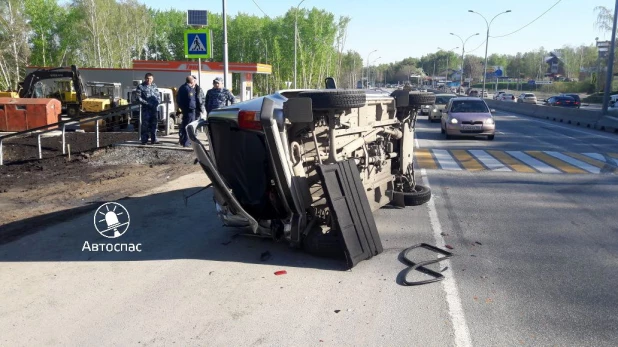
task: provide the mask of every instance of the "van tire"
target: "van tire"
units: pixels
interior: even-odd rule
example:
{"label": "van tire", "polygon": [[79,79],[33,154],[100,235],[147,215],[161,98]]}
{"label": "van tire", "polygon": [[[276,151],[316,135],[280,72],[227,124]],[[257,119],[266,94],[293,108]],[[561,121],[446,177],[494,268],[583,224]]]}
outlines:
{"label": "van tire", "polygon": [[409,95],[409,106],[414,106],[431,105],[435,104],[436,97],[435,94],[431,93],[419,92],[411,92]]}
{"label": "van tire", "polygon": [[414,190],[410,192],[393,192],[394,195],[403,195],[403,198],[405,206],[418,206],[424,204],[430,200],[431,196],[431,190],[429,187],[417,184]]}
{"label": "van tire", "polygon": [[361,90],[348,90],[335,89],[331,90],[309,91],[299,93],[299,97],[309,97],[312,101],[312,108],[316,110],[335,109],[341,109],[358,108],[364,106],[366,103],[366,93]]}

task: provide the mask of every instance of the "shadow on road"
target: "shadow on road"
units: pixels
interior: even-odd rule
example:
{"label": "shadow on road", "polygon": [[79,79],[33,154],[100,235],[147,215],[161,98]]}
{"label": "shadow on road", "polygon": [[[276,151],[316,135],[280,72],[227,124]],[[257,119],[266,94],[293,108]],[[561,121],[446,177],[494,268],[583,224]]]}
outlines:
{"label": "shadow on road", "polygon": [[[286,243],[244,235],[246,230],[223,227],[215,212],[211,189],[206,190],[189,199],[186,207],[184,197],[196,192],[198,188],[173,191],[117,201],[127,209],[130,215],[130,224],[126,233],[115,239],[106,238],[99,234],[94,227],[94,212],[103,202],[32,218],[0,226],[0,262],[93,261],[133,261],[187,259],[200,259],[213,261],[264,264],[291,267],[303,267],[334,270],[347,270],[346,264],[342,261],[316,257],[289,247]],[[92,244],[141,244],[142,252],[87,251],[86,241],[92,250]]]}

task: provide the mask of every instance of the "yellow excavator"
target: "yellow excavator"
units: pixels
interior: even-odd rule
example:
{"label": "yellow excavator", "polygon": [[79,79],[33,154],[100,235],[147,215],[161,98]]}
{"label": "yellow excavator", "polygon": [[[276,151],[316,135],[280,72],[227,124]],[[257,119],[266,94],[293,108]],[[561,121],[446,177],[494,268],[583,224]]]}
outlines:
{"label": "yellow excavator", "polygon": [[57,80],[58,91],[52,97],[58,98],[61,102],[63,109],[66,109],[66,115],[72,118],[78,117],[81,110],[82,100],[86,98],[82,81],[78,69],[73,65],[69,68],[62,67],[49,69],[38,69],[27,75],[23,82],[19,83],[20,88],[19,93],[19,98],[33,98],[48,97],[45,95],[41,95],[41,91],[37,86],[41,85],[40,81],[50,79]]}

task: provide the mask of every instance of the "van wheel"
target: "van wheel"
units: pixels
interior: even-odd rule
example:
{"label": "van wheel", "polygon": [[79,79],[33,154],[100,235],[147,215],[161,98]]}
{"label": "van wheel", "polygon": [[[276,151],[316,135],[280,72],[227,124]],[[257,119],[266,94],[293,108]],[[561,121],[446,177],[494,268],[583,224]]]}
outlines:
{"label": "van wheel", "polygon": [[435,94],[431,93],[419,92],[411,92],[409,95],[409,105],[417,107],[423,105],[434,105],[435,103],[436,98]]}
{"label": "van wheel", "polygon": [[339,109],[358,108],[364,106],[366,102],[366,95],[365,91],[359,90],[349,90],[334,89],[330,90],[308,91],[299,93],[299,97],[309,97],[312,101],[312,109]]}
{"label": "van wheel", "polygon": [[345,259],[345,254],[338,235],[337,236],[338,231],[330,229],[325,234],[319,225],[315,225],[304,238],[302,242],[302,246],[303,250],[310,254],[322,257],[341,259]]}
{"label": "van wheel", "polygon": [[417,184],[413,191],[407,192],[393,192],[394,195],[403,195],[404,204],[407,206],[418,206],[424,204],[430,200],[431,196],[431,189],[425,186]]}

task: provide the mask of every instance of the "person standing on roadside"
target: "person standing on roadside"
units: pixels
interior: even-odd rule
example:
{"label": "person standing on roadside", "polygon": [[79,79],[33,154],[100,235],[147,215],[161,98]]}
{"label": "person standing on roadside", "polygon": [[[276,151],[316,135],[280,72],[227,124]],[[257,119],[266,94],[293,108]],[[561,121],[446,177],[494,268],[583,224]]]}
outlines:
{"label": "person standing on roadside", "polygon": [[222,85],[223,83],[222,78],[218,77],[213,80],[213,88],[207,91],[206,96],[205,105],[207,114],[213,110],[227,105],[227,102],[230,102],[230,104],[234,104],[236,101],[234,95]]}
{"label": "person standing on roadside", "polygon": [[201,118],[206,119],[205,97],[205,93],[203,89],[197,82],[198,80],[195,75],[191,76],[193,77],[195,85],[195,90],[197,98],[196,115],[196,119],[197,119]]}
{"label": "person standing on roadside", "polygon": [[195,87],[196,82],[193,76],[186,76],[186,83],[179,88],[177,94],[177,104],[181,110],[182,114],[182,122],[179,131],[179,143],[184,147],[190,147],[190,142],[186,128],[188,124],[194,121],[196,116],[196,109],[198,109],[199,105]]}
{"label": "person standing on roadside", "polygon": [[157,111],[159,105],[161,101],[159,92],[157,87],[154,83],[154,76],[150,73],[146,73],[145,77],[143,82],[137,86],[136,91],[137,100],[142,106],[141,144],[143,145],[147,144],[150,135],[151,144],[158,144],[159,142],[156,137],[157,125],[158,124]]}

